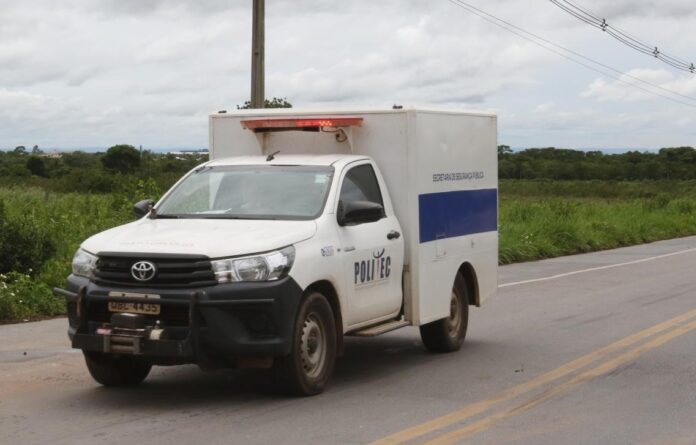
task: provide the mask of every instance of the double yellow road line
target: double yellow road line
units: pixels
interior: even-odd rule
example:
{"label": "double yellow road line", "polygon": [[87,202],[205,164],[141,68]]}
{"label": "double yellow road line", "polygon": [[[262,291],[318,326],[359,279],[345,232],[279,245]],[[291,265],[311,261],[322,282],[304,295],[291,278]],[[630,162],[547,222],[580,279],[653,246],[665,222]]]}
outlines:
{"label": "double yellow road line", "polygon": [[[564,395],[580,385],[597,377],[611,373],[621,366],[634,360],[643,354],[696,329],[696,309],[641,331],[581,357],[527,382],[508,389],[488,399],[471,404],[451,413],[390,435],[373,443],[372,445],[394,445],[414,441],[432,433],[439,433],[424,443],[431,445],[441,445],[455,443],[475,433],[486,429],[503,420],[531,409],[546,401]],[[493,409],[498,405],[523,396],[546,385],[550,386],[542,392],[531,396],[511,406],[505,406],[463,426],[464,422],[473,417]],[[555,382],[565,377],[571,377],[561,382]],[[595,363],[603,359],[609,359],[599,364]],[[595,367],[583,371],[594,363]]]}

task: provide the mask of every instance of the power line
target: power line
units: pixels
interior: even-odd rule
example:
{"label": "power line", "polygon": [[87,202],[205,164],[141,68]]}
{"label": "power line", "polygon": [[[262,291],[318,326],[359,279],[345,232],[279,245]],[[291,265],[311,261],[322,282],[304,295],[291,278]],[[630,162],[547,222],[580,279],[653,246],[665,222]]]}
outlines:
{"label": "power line", "polygon": [[602,29],[603,21],[592,18],[587,18],[585,14],[579,13],[572,9],[567,7],[559,2],[553,0],[549,0],[553,3],[560,8],[582,21],[590,25],[599,29]]}
{"label": "power line", "polygon": [[683,60],[668,54],[659,49],[657,45],[651,45],[614,26],[609,24],[605,18],[601,18],[596,14],[574,2],[569,0],[549,0],[555,5],[566,12],[586,23],[605,32],[620,42],[639,52],[652,56],[677,69],[692,73],[696,73],[696,66],[692,63]]}
{"label": "power line", "polygon": [[[627,32],[607,23],[605,18],[601,18],[598,14],[589,10],[570,0],[559,0],[569,5],[582,13],[603,24],[602,28],[612,28],[617,33],[629,39],[648,50],[652,54],[656,46],[651,45],[628,33]],[[551,0],[553,3],[558,4],[558,0]],[[680,62],[687,64],[688,63],[681,60]],[[673,58],[677,61],[679,59]]]}
{"label": "power line", "polygon": [[[493,15],[462,0],[446,0],[479,17],[488,22],[501,28],[574,63],[628,85],[653,95],[684,105],[696,108],[696,98],[681,94],[675,91],[660,86],[623,72],[612,67],[590,58],[570,49],[566,48],[540,36]],[[690,101],[688,102],[642,87],[634,83],[630,82],[621,77],[627,77],[654,88],[675,96],[679,96]],[[603,70],[578,60],[578,58],[582,59],[605,69]],[[608,70],[618,74],[619,76],[604,71]]]}
{"label": "power line", "polygon": [[572,4],[574,7],[583,13],[592,18],[601,22],[604,20],[600,17],[596,15],[592,12],[584,8],[569,1],[568,3]]}

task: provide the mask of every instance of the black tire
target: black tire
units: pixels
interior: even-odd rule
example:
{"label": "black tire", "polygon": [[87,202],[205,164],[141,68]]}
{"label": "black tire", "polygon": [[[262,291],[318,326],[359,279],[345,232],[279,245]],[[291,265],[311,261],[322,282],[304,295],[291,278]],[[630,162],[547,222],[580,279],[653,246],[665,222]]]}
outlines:
{"label": "black tire", "polygon": [[336,331],[333,312],[327,300],[321,293],[312,292],[301,302],[295,322],[292,349],[290,355],[276,359],[274,366],[274,371],[276,383],[283,392],[298,396],[309,396],[318,394],[322,392],[330,378],[334,368],[336,353]]}
{"label": "black tire", "polygon": [[451,352],[459,350],[465,338],[468,325],[469,299],[467,287],[464,279],[461,274],[457,274],[452,291],[451,308],[450,317],[442,319],[420,326],[420,333],[424,345],[430,352]]}
{"label": "black tire", "polygon": [[93,379],[102,385],[111,387],[128,386],[134,386],[140,384],[148,375],[151,369],[152,365],[136,357],[130,357],[126,356],[116,357],[110,355],[90,352],[84,352],[85,359],[87,367]]}

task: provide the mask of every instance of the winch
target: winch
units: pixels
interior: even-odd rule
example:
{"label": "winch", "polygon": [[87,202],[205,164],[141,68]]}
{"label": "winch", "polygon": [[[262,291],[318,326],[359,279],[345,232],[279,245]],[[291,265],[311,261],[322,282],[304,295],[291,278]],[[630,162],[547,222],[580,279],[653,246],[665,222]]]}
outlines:
{"label": "winch", "polygon": [[111,318],[111,323],[105,324],[96,330],[96,333],[103,336],[104,342],[104,352],[127,354],[141,354],[143,339],[156,340],[161,340],[165,339],[165,331],[161,328],[161,323],[158,319],[153,326],[146,326],[147,318],[143,315],[127,313],[114,313]]}

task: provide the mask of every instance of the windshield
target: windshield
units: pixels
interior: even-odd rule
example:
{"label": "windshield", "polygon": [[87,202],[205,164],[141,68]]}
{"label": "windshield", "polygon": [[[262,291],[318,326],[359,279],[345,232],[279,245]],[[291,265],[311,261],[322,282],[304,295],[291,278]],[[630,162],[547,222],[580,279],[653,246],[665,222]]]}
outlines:
{"label": "windshield", "polygon": [[157,217],[216,218],[243,219],[314,219],[322,213],[333,174],[333,168],[322,166],[286,166],[251,165],[245,166],[203,167],[191,174],[174,189],[157,208]]}

